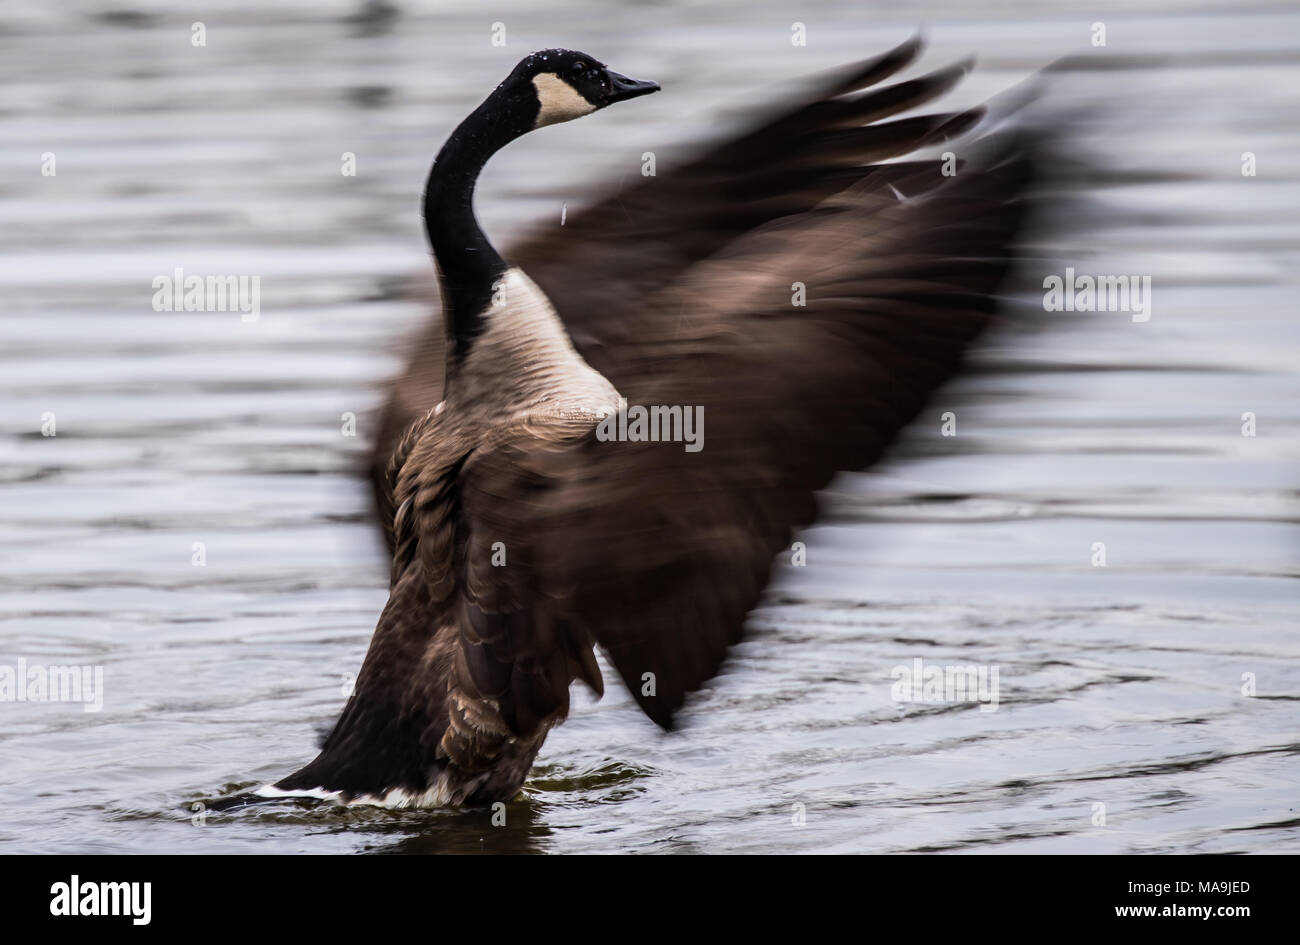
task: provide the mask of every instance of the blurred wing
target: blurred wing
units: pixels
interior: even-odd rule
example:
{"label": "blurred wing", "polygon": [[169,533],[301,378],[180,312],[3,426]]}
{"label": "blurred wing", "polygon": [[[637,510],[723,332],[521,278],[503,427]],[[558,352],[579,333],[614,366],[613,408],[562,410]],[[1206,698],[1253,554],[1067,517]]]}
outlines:
{"label": "blurred wing", "polygon": [[771,220],[810,209],[831,194],[872,175],[879,184],[938,166],[932,162],[892,166],[864,166],[901,155],[970,127],[979,115],[936,114],[889,122],[881,120],[932,99],[955,85],[970,67],[965,63],[879,90],[857,94],[909,65],[920,52],[921,42],[915,38],[883,56],[856,65],[823,81],[776,113],[766,115],[750,129],[706,148],[683,166],[642,178],[569,217],[565,227],[547,226],[512,248],[511,260],[529,273],[555,305],[581,354],[617,385],[622,342],[639,334],[645,320],[662,316],[640,304],[647,294],[672,283],[687,267],[709,256],[747,232]]}
{"label": "blurred wing", "polygon": [[369,459],[368,473],[381,526],[390,554],[395,553],[398,540],[394,523],[398,474],[417,437],[417,427],[443,397],[446,351],[445,331],[441,314],[437,311],[414,342],[415,351],[403,371],[391,384],[378,420],[378,432]]}
{"label": "blurred wing", "polygon": [[[682,442],[601,442],[592,434],[567,450],[515,450],[478,455],[460,480],[464,514],[483,535],[505,535],[522,552],[520,574],[553,629],[601,643],[645,713],[667,728],[686,695],[715,673],[767,580],[771,561],[815,511],[813,495],[837,470],[863,467],[876,459],[954,367],[995,309],[995,295],[1015,252],[1033,160],[1027,138],[1003,135],[966,146],[967,168],[907,200],[866,181],[801,213],[767,223],[682,272],[673,284],[641,298],[627,315],[641,330],[618,345],[618,386],[630,405],[678,406],[703,419],[699,452],[686,451]],[[805,305],[794,298],[802,285]]]}
{"label": "blurred wing", "polygon": [[[610,193],[584,210],[571,212],[563,229],[548,225],[511,248],[505,257],[528,273],[553,302],[583,358],[619,386],[623,375],[621,346],[638,337],[646,321],[665,317],[662,309],[642,307],[644,296],[668,285],[692,264],[716,252],[746,232],[776,218],[807,211],[829,195],[855,183],[893,184],[908,192],[939,180],[934,160],[873,165],[966,130],[978,117],[977,113],[932,115],[889,122],[880,120],[932,99],[957,83],[970,67],[965,63],[876,91],[861,92],[911,64],[922,49],[920,39],[912,39],[890,52],[833,75],[783,109],[756,122],[751,129],[708,147],[685,165]],[[391,460],[404,431],[440,401],[443,384],[445,341],[441,317],[435,316],[416,340],[412,358],[389,392],[369,470],[391,549]]]}

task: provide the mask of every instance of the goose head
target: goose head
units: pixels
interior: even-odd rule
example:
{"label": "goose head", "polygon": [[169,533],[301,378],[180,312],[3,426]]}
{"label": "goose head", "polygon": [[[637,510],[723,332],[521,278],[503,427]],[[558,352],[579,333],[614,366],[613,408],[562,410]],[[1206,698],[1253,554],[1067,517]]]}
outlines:
{"label": "goose head", "polygon": [[484,324],[482,315],[495,293],[494,286],[507,267],[478,225],[472,206],[476,179],[491,156],[514,140],[537,128],[577,118],[618,102],[660,90],[656,83],[631,79],[613,71],[592,56],[572,50],[548,49],[527,55],[468,117],[456,127],[435,160],[425,186],[423,214],[427,234],[443,281],[445,318],[453,345],[450,350],[457,358],[467,351]]}
{"label": "goose head", "polygon": [[521,61],[497,90],[520,102],[529,123],[529,130],[578,118],[618,102],[659,91],[658,83],[632,79],[608,68],[604,63],[585,53],[564,49],[549,49],[532,53]]}

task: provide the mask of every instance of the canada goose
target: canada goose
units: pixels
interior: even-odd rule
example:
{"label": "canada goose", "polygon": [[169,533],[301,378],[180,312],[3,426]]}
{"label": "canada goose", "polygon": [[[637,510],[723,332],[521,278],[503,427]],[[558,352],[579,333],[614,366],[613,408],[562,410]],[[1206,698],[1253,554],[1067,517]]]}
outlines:
{"label": "canada goose", "polygon": [[[815,514],[814,493],[837,471],[873,462],[946,376],[995,308],[994,296],[1013,257],[1032,161],[1026,136],[995,133],[957,148],[962,170],[950,176],[939,159],[878,163],[963,134],[980,122],[982,110],[881,121],[940,95],[966,74],[967,63],[864,93],[914,60],[921,46],[915,39],[874,60],[857,65],[743,133],[715,145],[675,172],[642,179],[500,256],[477,225],[471,201],[477,175],[491,154],[530,129],[575,118],[659,88],[622,77],[584,53],[555,49],[528,55],[450,137],[429,172],[424,217],[441,280],[444,317],[423,336],[384,413],[372,470],[392,556],[390,595],[349,701],[315,761],[265,791],[398,806],[489,803],[517,794],[549,729],[565,719],[573,680],[604,691],[593,647],[600,644],[647,716],[666,729],[688,694],[714,675],[767,581],[772,559]],[[702,407],[708,434],[698,452],[678,442],[608,442],[596,433],[601,421],[629,404]]]}

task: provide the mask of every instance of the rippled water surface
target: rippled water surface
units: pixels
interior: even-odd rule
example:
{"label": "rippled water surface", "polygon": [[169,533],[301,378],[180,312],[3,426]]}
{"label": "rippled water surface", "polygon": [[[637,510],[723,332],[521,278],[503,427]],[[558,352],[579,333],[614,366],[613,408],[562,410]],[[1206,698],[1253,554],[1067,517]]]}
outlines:
{"label": "rippled water surface", "polygon": [[[1119,852],[1294,851],[1300,849],[1300,648],[1297,644],[1297,317],[1300,16],[1265,3],[1226,15],[1184,4],[1099,4],[1084,17],[1032,3],[807,4],[808,48],[790,46],[790,13],[778,4],[499,4],[492,14],[398,1],[390,14],[349,3],[236,4],[195,15],[157,3],[12,5],[0,13],[0,478],[0,663],[102,665],[105,706],[0,704],[0,850],[38,852],[832,851]],[[558,44],[590,50],[624,73],[660,79],[664,94],[523,140],[495,159],[480,185],[481,216],[499,240],[582,201],[593,181],[635,174],[647,149],[665,163],[722,116],[777,95],[781,81],[894,45],[924,21],[933,40],[927,66],[978,51],[981,67],[953,101],[962,105],[1002,90],[1060,54],[1079,56],[1057,84],[1063,104],[1095,103],[1076,135],[1107,164],[1084,231],[1062,252],[1090,272],[1152,275],[1153,318],[1036,313],[986,342],[971,373],[946,389],[886,465],[835,480],[801,568],[785,567],[725,671],[691,702],[679,732],[661,735],[617,688],[598,704],[578,690],[571,720],[552,734],[503,828],[483,813],[262,806],[192,818],[191,805],[275,779],[305,762],[340,708],[386,595],[386,566],[359,471],[382,382],[401,360],[400,340],[427,316],[427,259],[416,210],[426,166],[448,130],[527,50]],[[262,275],[262,316],[153,312],[151,280],[175,270]],[[1000,706],[897,703],[890,670],[917,660],[999,667]],[[1108,24],[1106,67],[1087,41],[1092,20]],[[507,24],[507,48],[490,46],[491,20]],[[958,436],[940,437],[942,411],[957,413]],[[1258,177],[1241,177],[1241,152],[1257,154]],[[208,46],[191,46],[190,23],[203,18]],[[358,176],[340,174],[343,151],[357,155]],[[56,155],[57,176],[39,175],[44,153]],[[1240,435],[1245,412],[1256,415],[1257,437]],[[343,414],[357,415],[357,436],[343,436]]]}

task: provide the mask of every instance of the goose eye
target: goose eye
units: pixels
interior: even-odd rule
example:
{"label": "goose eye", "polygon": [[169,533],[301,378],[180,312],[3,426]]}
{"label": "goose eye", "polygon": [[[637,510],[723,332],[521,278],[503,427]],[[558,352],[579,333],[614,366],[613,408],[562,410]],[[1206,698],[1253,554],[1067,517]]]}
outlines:
{"label": "goose eye", "polygon": [[573,66],[571,70],[575,75],[585,71],[587,68],[587,64],[582,61],[578,61]]}

